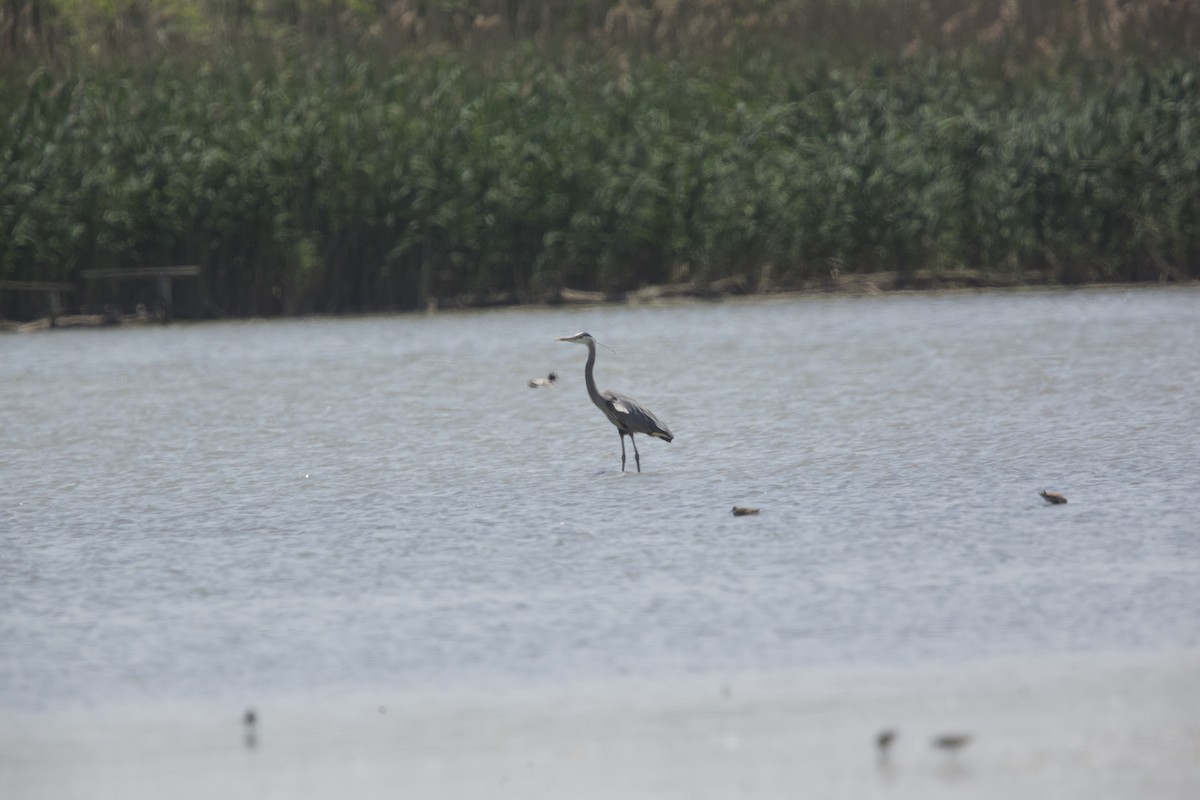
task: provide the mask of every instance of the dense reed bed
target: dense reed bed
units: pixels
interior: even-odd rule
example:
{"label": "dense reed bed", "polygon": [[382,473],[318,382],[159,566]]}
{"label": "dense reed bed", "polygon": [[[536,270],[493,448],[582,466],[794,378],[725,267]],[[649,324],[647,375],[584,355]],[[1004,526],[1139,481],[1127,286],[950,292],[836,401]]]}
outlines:
{"label": "dense reed bed", "polygon": [[149,47],[136,58],[111,58],[98,39],[68,56],[36,40],[0,70],[0,279],[75,281],[89,267],[199,263],[207,310],[236,314],[331,312],[410,308],[453,299],[546,300],[564,287],[619,292],[650,284],[735,278],[747,288],[789,287],[832,272],[935,272],[967,267],[1009,283],[1033,271],[1059,282],[1200,278],[1200,59],[1186,48],[1117,42],[1100,53],[1076,33],[1055,48],[1013,27],[1006,45],[989,48],[979,41],[933,46],[912,31],[890,51],[849,33],[847,51],[797,54],[780,35],[726,37],[718,48],[684,47],[713,37],[659,34],[596,12],[599,41],[522,33],[520,13],[500,18],[504,41],[482,40],[478,20],[423,35],[421,46],[382,47],[404,33],[392,27],[278,34],[278,26],[215,44],[200,35],[179,48]]}

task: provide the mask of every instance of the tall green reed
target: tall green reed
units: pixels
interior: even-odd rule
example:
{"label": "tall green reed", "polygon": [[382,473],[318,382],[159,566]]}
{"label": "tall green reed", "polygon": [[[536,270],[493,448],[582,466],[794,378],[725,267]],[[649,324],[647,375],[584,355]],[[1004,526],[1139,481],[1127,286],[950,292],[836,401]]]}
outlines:
{"label": "tall green reed", "polygon": [[1131,59],[1078,62],[1009,78],[978,54],[945,54],[852,66],[800,62],[768,49],[743,57],[664,58],[595,48],[553,52],[524,44],[482,57],[448,49],[393,55],[284,47],[229,60],[192,53],[153,61],[6,72],[0,82],[0,277],[72,281],[86,267],[198,262],[214,305],[236,314],[412,308],[459,298],[544,299],[566,286],[616,292],[654,283],[739,276],[752,287],[765,278],[784,286],[829,273],[977,268],[999,277],[1038,269],[1061,281],[1196,277],[1200,255],[1200,60],[1188,55],[1152,63]]}

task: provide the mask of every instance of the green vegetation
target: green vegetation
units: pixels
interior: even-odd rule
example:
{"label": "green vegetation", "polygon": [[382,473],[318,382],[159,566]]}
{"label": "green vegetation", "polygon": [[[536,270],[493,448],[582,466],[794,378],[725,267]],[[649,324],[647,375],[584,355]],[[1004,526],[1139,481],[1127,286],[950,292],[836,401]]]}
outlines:
{"label": "green vegetation", "polygon": [[737,277],[746,286],[790,286],[838,272],[979,270],[999,280],[1018,280],[1033,269],[1058,282],[1200,278],[1200,8],[1177,2],[959,2],[860,0],[585,0],[414,2],[306,0],[8,0],[0,21],[0,279],[74,281],[89,267],[200,263],[209,306],[235,314],[333,312],[420,307],[447,298],[549,299],[564,287],[620,292],[651,284]]}

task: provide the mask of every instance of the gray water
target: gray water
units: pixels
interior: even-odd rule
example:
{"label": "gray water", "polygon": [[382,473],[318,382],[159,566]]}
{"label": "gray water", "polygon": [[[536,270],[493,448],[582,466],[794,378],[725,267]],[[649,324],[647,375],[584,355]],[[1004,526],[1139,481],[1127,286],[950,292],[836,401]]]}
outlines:
{"label": "gray water", "polygon": [[[1169,652],[1200,646],[1200,292],[1192,289],[923,295],[202,324],[61,332],[0,338],[0,708],[25,712],[178,702],[261,703],[271,698],[560,685],[617,678],[667,682],[689,676],[869,665],[947,665],[994,657],[1036,659],[1091,652]],[[553,341],[584,329],[600,340],[597,383],[636,396],[672,428],[674,443],[639,438],[643,472],[621,472],[619,437],[584,394],[582,347]],[[1049,507],[1036,493],[1044,487],[1067,494],[1069,504]],[[557,388],[530,390],[525,381],[555,370]],[[760,516],[734,518],[733,505],[759,506]]]}

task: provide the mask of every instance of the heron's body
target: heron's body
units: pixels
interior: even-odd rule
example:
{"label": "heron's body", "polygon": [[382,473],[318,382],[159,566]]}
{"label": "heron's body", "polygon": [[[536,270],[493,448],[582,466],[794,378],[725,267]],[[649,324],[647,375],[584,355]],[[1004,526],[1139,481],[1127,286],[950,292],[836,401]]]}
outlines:
{"label": "heron's body", "polygon": [[588,394],[592,401],[618,430],[622,449],[622,471],[624,471],[626,460],[624,437],[629,436],[635,451],[635,462],[640,473],[640,455],[637,450],[634,434],[644,434],[671,442],[674,438],[668,427],[657,418],[649,409],[626,395],[610,390],[598,391],[594,377],[594,368],[596,357],[595,341],[590,334],[583,332],[570,337],[562,337],[558,340],[585,344],[589,350],[585,368],[585,381]]}

